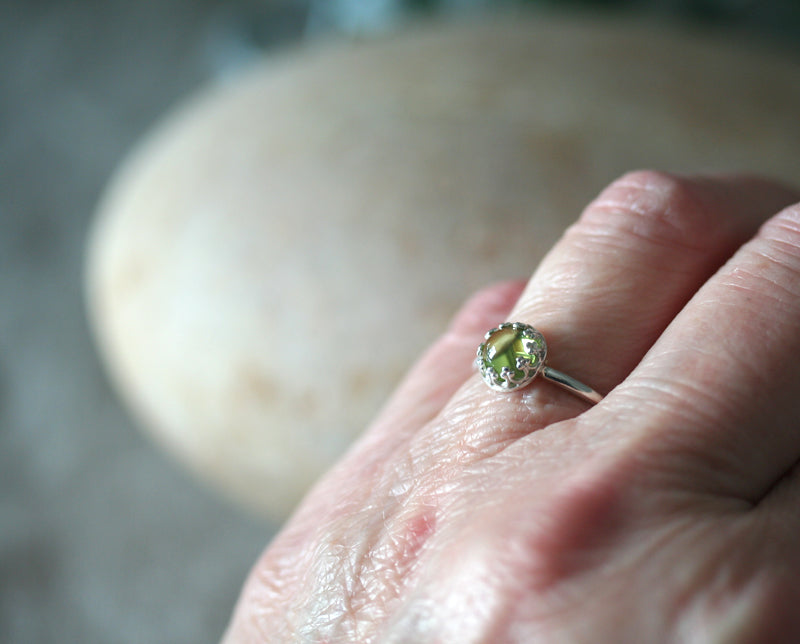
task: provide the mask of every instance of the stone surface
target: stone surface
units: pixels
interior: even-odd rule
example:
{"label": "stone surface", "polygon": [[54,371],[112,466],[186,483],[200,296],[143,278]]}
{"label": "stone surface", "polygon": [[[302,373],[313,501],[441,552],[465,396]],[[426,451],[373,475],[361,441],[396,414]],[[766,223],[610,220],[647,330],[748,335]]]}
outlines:
{"label": "stone surface", "polygon": [[237,79],[207,88],[170,115],[136,150],[112,181],[99,210],[88,271],[92,321],[117,388],[149,432],[191,468],[249,507],[270,517],[285,517],[308,486],[359,434],[415,356],[441,330],[464,296],[493,280],[529,275],[541,256],[599,189],[624,171],[643,166],[683,171],[745,169],[797,180],[796,152],[800,145],[800,69],[796,62],[718,38],[678,33],[635,22],[610,22],[523,15],[478,23],[432,24],[377,41],[319,45],[268,60]]}
{"label": "stone surface", "polygon": [[490,331],[478,350],[479,369],[485,381],[491,388],[501,391],[510,391],[527,385],[534,379],[546,360],[546,344],[543,335],[532,327],[518,323],[502,325]]}

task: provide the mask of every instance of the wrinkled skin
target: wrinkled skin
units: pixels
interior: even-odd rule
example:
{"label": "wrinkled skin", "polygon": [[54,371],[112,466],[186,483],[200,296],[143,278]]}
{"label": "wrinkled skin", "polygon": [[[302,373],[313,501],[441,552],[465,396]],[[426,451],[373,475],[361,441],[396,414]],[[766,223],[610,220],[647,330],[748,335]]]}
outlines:
{"label": "wrinkled skin", "polygon": [[[800,642],[800,230],[800,194],[752,177],[692,178],[637,171],[607,188],[548,254],[528,284],[502,284],[479,293],[466,304],[442,338],[420,360],[374,424],[311,493],[252,570],[224,642]],[[473,354],[485,331],[505,319],[533,324],[546,335],[552,365],[609,395],[594,408],[541,379],[519,393],[492,393],[472,371]]]}

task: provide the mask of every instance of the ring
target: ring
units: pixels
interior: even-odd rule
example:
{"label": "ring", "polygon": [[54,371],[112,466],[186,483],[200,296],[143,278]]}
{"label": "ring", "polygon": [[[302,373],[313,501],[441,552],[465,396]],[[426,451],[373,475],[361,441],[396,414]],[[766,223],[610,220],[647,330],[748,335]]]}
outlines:
{"label": "ring", "polygon": [[487,332],[484,341],[477,350],[476,364],[486,384],[495,391],[508,392],[527,386],[539,375],[594,405],[604,398],[593,389],[569,376],[546,365],[547,347],[545,339],[541,332],[529,325],[517,322],[506,322]]}

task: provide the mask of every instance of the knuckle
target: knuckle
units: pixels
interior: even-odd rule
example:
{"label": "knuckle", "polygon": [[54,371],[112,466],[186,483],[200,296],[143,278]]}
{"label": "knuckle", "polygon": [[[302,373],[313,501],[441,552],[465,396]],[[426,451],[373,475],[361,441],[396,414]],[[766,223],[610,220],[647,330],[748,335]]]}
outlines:
{"label": "knuckle", "polygon": [[783,254],[797,258],[800,254],[800,203],[788,207],[767,222],[762,228],[761,236],[768,244],[781,250]]}
{"label": "knuckle", "polygon": [[[507,543],[515,542],[518,546],[508,550],[516,554],[513,564],[518,576],[526,578],[525,585],[540,592],[556,591],[577,577],[595,568],[602,559],[602,554],[617,545],[631,527],[632,515],[626,513],[634,502],[629,485],[633,475],[632,459],[628,457],[627,462],[588,462],[582,467],[549,480],[547,494],[532,498],[522,514],[518,504],[501,504],[487,512],[499,514],[486,522],[488,533],[495,533],[502,525],[502,534]],[[514,525],[510,531],[505,527]]]}
{"label": "knuckle", "polygon": [[643,169],[629,172],[623,175],[611,184],[612,188],[614,186],[636,190],[664,192],[668,193],[681,190],[685,180],[673,174],[657,170]]}
{"label": "knuckle", "polygon": [[705,249],[708,236],[722,220],[722,216],[711,209],[703,198],[702,190],[697,181],[659,171],[643,170],[628,173],[612,183],[584,212],[578,224],[583,232],[594,237],[614,235],[654,244],[687,248]]}
{"label": "knuckle", "polygon": [[754,252],[739,270],[741,272],[749,271],[753,279],[766,284],[769,292],[775,291],[779,294],[787,294],[793,297],[800,296],[800,203],[787,208],[764,224],[755,242]]}

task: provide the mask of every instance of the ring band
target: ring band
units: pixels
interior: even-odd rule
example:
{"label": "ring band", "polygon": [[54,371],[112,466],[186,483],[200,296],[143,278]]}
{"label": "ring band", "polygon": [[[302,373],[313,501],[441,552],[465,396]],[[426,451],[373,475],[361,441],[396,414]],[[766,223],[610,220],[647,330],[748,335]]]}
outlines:
{"label": "ring band", "polygon": [[486,384],[495,391],[508,392],[527,386],[539,375],[594,405],[604,398],[596,391],[564,373],[550,367],[546,364],[547,346],[543,335],[532,326],[518,322],[506,322],[487,332],[484,341],[477,350],[476,364]]}

